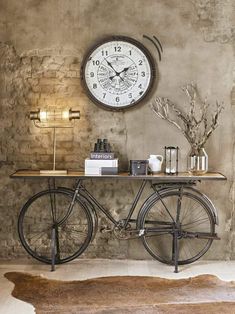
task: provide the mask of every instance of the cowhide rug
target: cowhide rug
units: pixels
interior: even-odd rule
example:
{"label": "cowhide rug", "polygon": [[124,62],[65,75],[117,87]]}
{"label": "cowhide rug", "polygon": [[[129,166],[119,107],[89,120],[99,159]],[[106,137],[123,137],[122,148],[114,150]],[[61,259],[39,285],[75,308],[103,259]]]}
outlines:
{"label": "cowhide rug", "polygon": [[155,277],[122,276],[106,277],[92,279],[79,281],[64,281],[50,280],[40,276],[33,276],[27,273],[13,272],[9,272],[4,275],[8,280],[12,281],[15,285],[12,295],[19,299],[32,304],[35,308],[37,314],[73,314],[77,313],[86,314],[96,313],[103,314],[154,314],[159,313],[188,314],[196,313],[197,314],[235,314],[235,282],[225,282],[212,275],[203,275],[186,279],[172,280]]}

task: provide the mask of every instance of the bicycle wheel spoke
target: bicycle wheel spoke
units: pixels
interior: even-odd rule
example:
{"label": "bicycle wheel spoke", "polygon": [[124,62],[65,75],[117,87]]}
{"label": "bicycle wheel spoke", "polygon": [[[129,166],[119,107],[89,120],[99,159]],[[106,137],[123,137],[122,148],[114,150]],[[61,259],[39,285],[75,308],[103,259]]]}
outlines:
{"label": "bicycle wheel spoke", "polygon": [[192,216],[189,218],[192,219],[196,220],[201,217],[201,215],[205,216],[205,212],[204,214],[203,209],[199,209],[201,210],[195,215],[197,216],[193,216],[193,214],[194,212],[191,213]]}
{"label": "bicycle wheel spoke", "polygon": [[[28,241],[30,242],[30,245],[34,245],[37,241],[41,239],[41,237],[45,236],[44,235],[44,232],[42,232],[38,235],[40,236],[38,237],[32,241],[33,240]],[[43,234],[43,235],[42,236],[42,234]]]}
{"label": "bicycle wheel spoke", "polygon": [[74,230],[67,230],[63,233],[68,234],[72,235],[72,236],[77,238],[81,238],[81,234],[84,238],[85,237],[87,236],[87,233],[83,232],[78,232]]}
{"label": "bicycle wheel spoke", "polygon": [[186,214],[187,212],[186,216],[181,218],[182,223],[186,218],[187,218],[191,216],[193,212],[194,212],[198,209],[196,208],[201,208],[197,206],[199,205],[197,203],[192,207],[188,206],[186,210]]}
{"label": "bicycle wheel spoke", "polygon": [[182,203],[182,208],[181,217],[181,221],[183,222],[185,217],[188,213],[189,209],[188,211],[189,207],[190,201],[191,200],[183,198]]}
{"label": "bicycle wheel spoke", "polygon": [[185,258],[188,259],[189,257],[189,256],[185,248],[185,246],[182,246],[182,250],[183,250],[185,254]]}
{"label": "bicycle wheel spoke", "polygon": [[66,233],[66,238],[69,238],[70,240],[70,245],[75,241],[76,241],[76,245],[80,243],[78,240],[83,240],[79,237],[75,237],[75,236],[68,233]]}
{"label": "bicycle wheel spoke", "polygon": [[182,225],[183,227],[187,226],[189,226],[188,227],[183,229],[187,230],[191,227],[189,227],[191,225],[191,226],[196,224],[196,226],[202,225],[205,221],[208,221],[208,218],[203,218],[205,219],[199,219],[196,221]]}
{"label": "bicycle wheel spoke", "polygon": [[35,234],[31,237],[29,238],[29,242],[30,241],[38,235],[43,233],[49,230],[48,228],[47,228],[43,230],[38,232],[39,231],[35,232],[37,233]]}
{"label": "bicycle wheel spoke", "polygon": [[[32,217],[28,216],[24,218],[27,220],[30,219],[35,220],[35,217]],[[43,221],[44,222],[37,221],[37,224],[45,224],[45,222]],[[49,221],[51,221],[49,218],[47,219],[43,218],[43,220]],[[51,225],[51,222],[50,223],[48,222],[47,224]]]}

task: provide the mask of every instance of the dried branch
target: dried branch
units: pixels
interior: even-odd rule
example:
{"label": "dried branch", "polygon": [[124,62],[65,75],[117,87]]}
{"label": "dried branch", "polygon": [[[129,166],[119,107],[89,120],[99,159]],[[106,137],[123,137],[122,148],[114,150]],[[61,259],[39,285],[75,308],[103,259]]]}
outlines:
{"label": "dried branch", "polygon": [[173,125],[181,131],[186,138],[191,146],[195,149],[199,149],[203,147],[208,139],[216,128],[218,127],[218,120],[221,113],[224,108],[223,103],[216,102],[216,107],[215,112],[211,115],[210,124],[208,119],[210,104],[208,103],[206,98],[202,101],[198,91],[196,85],[191,83],[182,88],[182,89],[186,94],[189,99],[189,107],[188,114],[186,114],[178,107],[167,98],[161,98],[159,97],[155,99],[155,103],[151,104],[151,107],[154,113],[160,118],[164,120]]}

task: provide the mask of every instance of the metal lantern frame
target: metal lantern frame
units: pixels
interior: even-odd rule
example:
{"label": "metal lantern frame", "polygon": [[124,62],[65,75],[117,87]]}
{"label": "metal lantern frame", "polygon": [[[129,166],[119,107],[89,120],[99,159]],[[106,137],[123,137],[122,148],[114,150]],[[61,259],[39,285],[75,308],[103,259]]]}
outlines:
{"label": "metal lantern frame", "polygon": [[[179,147],[169,146],[165,146],[164,149],[165,165],[165,169],[164,173],[168,175],[177,175],[178,173],[178,163]],[[172,157],[174,154],[172,152],[174,151],[175,153],[175,157],[174,170],[172,166],[173,162]],[[167,159],[167,151],[170,151],[169,155],[169,159]],[[170,170],[168,171],[167,172],[167,167]]]}
{"label": "metal lantern frame", "polygon": [[74,124],[74,120],[79,119],[80,119],[80,111],[78,110],[74,110],[70,109],[66,111],[62,111],[56,110],[48,111],[39,109],[36,111],[31,111],[29,114],[29,119],[33,121],[35,126],[38,128],[44,128],[53,129],[53,169],[51,170],[40,170],[41,175],[42,174],[66,174],[68,170],[56,170],[56,129],[63,128],[73,128]]}

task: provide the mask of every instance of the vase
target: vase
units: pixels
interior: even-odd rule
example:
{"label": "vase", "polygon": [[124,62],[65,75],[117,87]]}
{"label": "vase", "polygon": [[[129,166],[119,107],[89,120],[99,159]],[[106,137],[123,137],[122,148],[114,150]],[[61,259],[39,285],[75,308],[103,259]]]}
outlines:
{"label": "vase", "polygon": [[208,170],[208,156],[204,148],[199,148],[201,149],[196,148],[192,148],[188,156],[188,172],[193,175],[201,175],[205,174]]}
{"label": "vase", "polygon": [[151,169],[152,173],[159,173],[161,170],[163,159],[164,159],[162,155],[152,155],[151,153],[149,160],[148,158],[149,164],[149,168]]}

